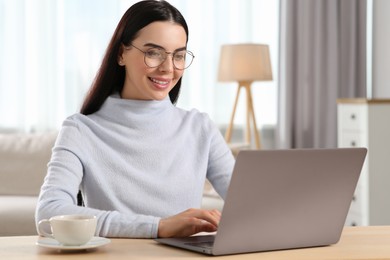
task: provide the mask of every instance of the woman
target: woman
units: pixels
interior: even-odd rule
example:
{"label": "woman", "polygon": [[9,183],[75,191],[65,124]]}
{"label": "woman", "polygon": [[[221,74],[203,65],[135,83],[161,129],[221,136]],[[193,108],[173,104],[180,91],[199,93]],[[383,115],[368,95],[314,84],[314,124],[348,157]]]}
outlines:
{"label": "woman", "polygon": [[[192,63],[193,54],[187,50],[188,30],[185,20],[178,10],[165,1],[146,0],[135,4],[127,10],[118,25],[111,40],[99,71],[82,107],[81,112],[70,117],[65,120],[54,147],[46,178],[42,187],[36,212],[36,221],[56,215],[73,214],[85,214],[98,216],[97,235],[107,237],[134,237],[145,238],[187,236],[204,231],[216,231],[220,217],[220,211],[199,209],[205,177],[209,180],[221,196],[225,197],[234,164],[233,156],[217,128],[206,115],[195,110],[185,111],[174,106],[179,96],[183,72]],[[81,190],[86,207],[77,206],[77,194]]]}

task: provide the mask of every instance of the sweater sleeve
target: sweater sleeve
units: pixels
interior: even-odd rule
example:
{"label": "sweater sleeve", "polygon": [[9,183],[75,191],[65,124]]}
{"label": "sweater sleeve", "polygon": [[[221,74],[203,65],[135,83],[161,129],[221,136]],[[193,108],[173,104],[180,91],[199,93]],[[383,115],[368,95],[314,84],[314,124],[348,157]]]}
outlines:
{"label": "sweater sleeve", "polygon": [[52,152],[52,156],[48,166],[48,171],[41,189],[36,210],[36,224],[43,219],[48,219],[53,216],[60,215],[73,214],[96,215],[98,222],[96,232],[96,236],[111,237],[153,238],[157,237],[160,218],[152,216],[132,214],[123,214],[117,211],[109,211],[77,206],[77,196],[83,177],[83,163],[79,156],[83,151],[83,142],[77,124],[73,121],[68,119],[64,123]]}
{"label": "sweater sleeve", "polygon": [[210,136],[210,141],[209,160],[207,172],[207,178],[221,197],[225,199],[228,188],[233,170],[235,160],[230,149],[217,126],[207,116],[208,122],[208,129],[207,131]]}

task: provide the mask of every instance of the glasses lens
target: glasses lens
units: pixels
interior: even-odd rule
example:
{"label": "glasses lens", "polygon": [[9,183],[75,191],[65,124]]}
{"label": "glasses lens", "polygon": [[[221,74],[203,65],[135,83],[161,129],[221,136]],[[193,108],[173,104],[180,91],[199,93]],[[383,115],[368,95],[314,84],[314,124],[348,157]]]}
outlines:
{"label": "glasses lens", "polygon": [[174,54],[173,59],[174,64],[177,69],[181,69],[182,70],[188,68],[191,64],[193,60],[193,56],[194,57],[192,53],[188,51],[179,51]]}
{"label": "glasses lens", "polygon": [[153,49],[148,49],[145,53],[145,62],[147,66],[152,67],[157,67],[165,60],[166,56],[165,52],[161,50],[156,48],[151,48]]}
{"label": "glasses lens", "polygon": [[[152,68],[160,66],[166,59],[168,55],[164,50],[156,48],[150,48],[152,49],[148,49],[145,53],[145,64],[150,67]],[[191,64],[193,60],[194,56],[191,51],[178,51],[180,52],[175,52],[173,55],[173,63],[175,68],[178,69],[182,70],[188,68]]]}

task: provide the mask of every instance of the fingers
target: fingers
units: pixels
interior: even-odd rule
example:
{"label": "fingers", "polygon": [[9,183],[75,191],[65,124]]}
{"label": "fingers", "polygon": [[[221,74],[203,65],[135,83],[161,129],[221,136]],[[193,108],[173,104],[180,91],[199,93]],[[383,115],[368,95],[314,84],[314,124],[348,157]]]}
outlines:
{"label": "fingers", "polygon": [[188,210],[184,212],[188,217],[192,217],[209,222],[210,223],[216,227],[218,227],[219,222],[221,217],[221,213],[217,210],[216,209],[212,210],[196,209],[188,209]]}
{"label": "fingers", "polygon": [[194,230],[193,234],[195,234],[201,232],[213,232],[217,231],[217,226],[216,226],[205,220],[198,219],[197,223],[193,225]]}
{"label": "fingers", "polygon": [[216,231],[220,220],[221,214],[218,210],[191,209],[190,209],[187,210],[174,216],[173,216],[160,220],[158,231],[158,237],[183,237],[192,235],[201,232],[212,232]]}

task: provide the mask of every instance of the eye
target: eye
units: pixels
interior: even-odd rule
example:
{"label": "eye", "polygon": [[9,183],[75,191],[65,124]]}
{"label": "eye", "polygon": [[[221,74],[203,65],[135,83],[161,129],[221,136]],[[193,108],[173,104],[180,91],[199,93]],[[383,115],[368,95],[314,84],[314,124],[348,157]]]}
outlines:
{"label": "eye", "polygon": [[145,52],[145,53],[148,58],[157,59],[161,59],[162,57],[161,50],[157,49],[150,49]]}
{"label": "eye", "polygon": [[182,51],[184,52],[178,52],[174,54],[174,59],[177,61],[181,61],[185,60],[186,54],[186,52]]}

